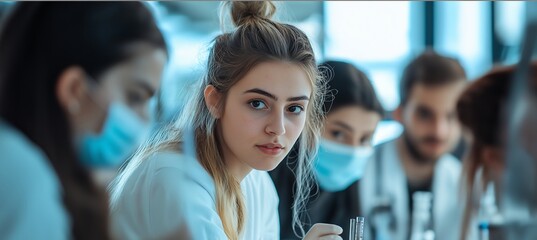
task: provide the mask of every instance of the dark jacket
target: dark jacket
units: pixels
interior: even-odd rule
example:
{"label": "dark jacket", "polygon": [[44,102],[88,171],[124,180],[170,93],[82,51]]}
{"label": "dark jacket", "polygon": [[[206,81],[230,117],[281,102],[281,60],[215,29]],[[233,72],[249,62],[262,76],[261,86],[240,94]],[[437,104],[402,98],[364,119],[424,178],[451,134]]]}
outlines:
{"label": "dark jacket", "polygon": [[[319,188],[317,183],[311,184],[314,186],[310,191],[310,196],[307,207],[307,215],[303,214],[301,218],[303,223],[304,230],[308,231],[311,226],[316,223],[327,223],[339,225],[344,230],[342,236],[344,240],[348,238],[349,223],[350,219],[360,216],[358,189],[358,181],[342,191],[336,192],[326,192]],[[295,170],[295,164],[296,160],[291,157],[286,157],[278,167],[269,173],[276,187],[280,199],[279,204],[280,230],[281,239],[300,239],[293,233],[292,218],[292,212],[291,208],[294,200],[294,193],[295,177],[291,169]]]}

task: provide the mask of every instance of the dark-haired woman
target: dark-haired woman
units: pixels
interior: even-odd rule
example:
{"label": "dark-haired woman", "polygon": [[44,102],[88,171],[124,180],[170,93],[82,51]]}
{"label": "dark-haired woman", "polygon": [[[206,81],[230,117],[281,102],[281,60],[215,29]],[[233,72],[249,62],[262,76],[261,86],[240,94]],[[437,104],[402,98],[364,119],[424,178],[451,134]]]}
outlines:
{"label": "dark-haired woman", "polygon": [[[328,82],[331,97],[326,99],[324,103],[324,110],[326,114],[320,147],[314,163],[315,182],[320,187],[311,191],[312,195],[309,200],[308,211],[303,216],[306,228],[308,223],[323,222],[335,224],[342,227],[347,235],[349,219],[360,215],[359,202],[358,181],[364,173],[367,163],[373,152],[371,141],[376,128],[383,115],[383,109],[377,97],[369,78],[352,64],[340,61],[328,61],[320,65],[320,70],[326,72],[327,77],[331,77]],[[270,173],[280,197],[279,211],[280,215],[281,239],[297,239],[291,224],[292,218],[290,211],[293,207],[293,189],[297,181],[293,172],[296,171],[296,160],[292,151],[286,162]]]}
{"label": "dark-haired woman", "polygon": [[87,168],[115,165],[131,151],[139,135],[148,124],[147,101],[159,87],[164,64],[167,60],[167,50],[163,37],[147,7],[138,2],[121,3],[77,2],[23,2],[15,4],[4,24],[0,37],[0,132],[0,239],[108,239],[108,203],[104,192],[93,183]]}

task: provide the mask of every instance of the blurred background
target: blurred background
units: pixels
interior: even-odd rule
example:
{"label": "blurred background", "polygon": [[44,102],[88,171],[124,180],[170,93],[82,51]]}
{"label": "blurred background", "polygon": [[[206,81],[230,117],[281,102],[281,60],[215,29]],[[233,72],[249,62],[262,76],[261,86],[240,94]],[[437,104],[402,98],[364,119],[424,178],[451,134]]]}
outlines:
{"label": "blurred background", "polygon": [[[442,54],[459,59],[466,71],[469,79],[475,79],[497,64],[515,64],[520,60],[526,23],[537,19],[537,2],[512,1],[500,2],[472,1],[450,2],[399,2],[365,1],[361,2],[343,1],[277,1],[277,20],[293,24],[302,30],[309,36],[319,63],[326,60],[343,60],[353,63],[370,77],[383,106],[389,112],[378,128],[372,143],[377,144],[396,138],[402,131],[402,127],[393,121],[390,114],[399,104],[398,86],[403,69],[410,60],[429,47]],[[154,13],[160,27],[164,33],[171,53],[162,84],[161,95],[164,122],[180,113],[196,81],[203,77],[209,47],[214,38],[229,26],[220,26],[219,19],[220,1],[167,1],[146,3]],[[533,219],[537,210],[537,194],[535,190],[537,166],[534,162],[510,153],[513,160],[507,176],[515,176],[507,183],[510,190],[511,201],[506,201],[512,215],[525,217],[535,223]],[[0,2],[0,21],[6,14],[14,2]],[[531,171],[523,176],[533,176],[532,180],[518,177],[522,170]],[[514,107],[518,102],[523,100],[513,99]],[[532,209],[527,215],[525,209]]]}
{"label": "blurred background", "polygon": [[[396,108],[399,103],[397,86],[403,67],[414,57],[426,48],[431,47],[442,53],[458,58],[466,69],[470,80],[481,75],[495,63],[514,63],[518,58],[519,48],[527,12],[532,4],[519,1],[509,2],[341,2],[279,1],[276,19],[294,24],[307,33],[311,40],[319,61],[330,59],[347,60],[364,70],[372,80],[385,108],[390,111]],[[200,78],[203,71],[208,47],[212,39],[222,31],[218,19],[220,2],[202,2],[151,2],[161,27],[166,34],[173,53],[165,82],[167,86],[187,84]],[[168,96],[173,103],[179,96]]]}
{"label": "blurred background", "polygon": [[[536,3],[519,1],[497,2],[468,1],[460,2],[364,2],[331,1],[327,2],[315,1],[284,1],[276,3],[278,8],[276,19],[293,24],[306,32],[312,43],[319,62],[326,60],[345,60],[353,63],[364,71],[371,79],[385,109],[389,112],[393,111],[399,104],[398,84],[402,70],[408,62],[426,48],[433,48],[439,52],[459,59],[465,68],[469,78],[473,79],[482,74],[496,63],[514,63],[519,59],[520,45],[525,23],[536,9]],[[165,2],[147,2],[153,11],[165,35],[172,54],[163,81],[163,118],[169,118],[181,111],[191,84],[202,77],[208,49],[212,39],[228,26],[219,26],[219,1],[167,1]],[[402,129],[398,124],[390,121],[390,113],[380,125],[373,143],[383,142],[398,135]],[[0,17],[6,12],[13,3],[9,2],[0,2]]]}

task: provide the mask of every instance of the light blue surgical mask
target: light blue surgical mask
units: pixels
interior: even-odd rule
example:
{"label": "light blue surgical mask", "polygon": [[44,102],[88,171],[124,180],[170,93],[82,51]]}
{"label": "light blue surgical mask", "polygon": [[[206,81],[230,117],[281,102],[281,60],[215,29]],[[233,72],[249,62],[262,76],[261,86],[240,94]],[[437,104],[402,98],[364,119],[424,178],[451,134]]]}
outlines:
{"label": "light blue surgical mask", "polygon": [[353,147],[328,140],[324,139],[321,139],[318,153],[314,163],[314,170],[321,189],[331,192],[341,191],[349,187],[353,183],[362,177],[366,166],[373,153],[373,147]]}
{"label": "light blue surgical mask", "polygon": [[87,134],[83,136],[79,144],[79,151],[80,157],[84,164],[90,167],[117,167],[132,153],[139,144],[144,136],[147,134],[150,128],[150,124],[144,121],[132,110],[122,103],[117,102],[113,102],[108,109],[108,113],[101,134]]}

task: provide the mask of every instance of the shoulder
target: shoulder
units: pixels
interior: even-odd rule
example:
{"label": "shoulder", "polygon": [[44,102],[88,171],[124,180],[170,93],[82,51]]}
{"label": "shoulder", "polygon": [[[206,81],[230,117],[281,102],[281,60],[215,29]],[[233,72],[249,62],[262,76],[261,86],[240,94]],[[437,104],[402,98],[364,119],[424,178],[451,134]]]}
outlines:
{"label": "shoulder", "polygon": [[205,169],[194,159],[178,153],[160,153],[147,160],[153,162],[151,173],[150,186],[150,196],[158,196],[157,192],[161,194],[170,194],[187,201],[196,201],[203,200],[203,202],[214,202],[215,196],[215,186],[213,180]]}
{"label": "shoulder", "polygon": [[17,188],[10,188],[15,192],[22,194],[30,194],[37,189],[50,188],[54,189],[59,192],[60,185],[54,170],[43,152],[34,144],[21,133],[0,121],[0,151],[2,154],[2,161],[0,161],[0,182],[6,184],[16,184]]}
{"label": "shoulder", "polygon": [[177,152],[157,152],[141,159],[133,159],[131,163],[137,165],[129,165],[111,188],[112,194],[111,200],[113,209],[118,208],[124,208],[126,203],[144,206],[155,204],[177,204],[183,201],[196,201],[200,198],[205,198],[209,200],[215,196],[214,182],[197,160]]}
{"label": "shoulder", "polygon": [[184,154],[176,152],[161,152],[151,155],[146,161],[150,170],[150,176],[152,176],[152,183],[155,185],[173,185],[177,186],[177,182],[180,181],[183,185],[191,187],[198,187],[206,190],[209,195],[214,196],[215,194],[215,187],[213,179],[209,174],[202,166],[197,159],[187,156]]}
{"label": "shoulder", "polygon": [[[216,192],[214,182],[209,174],[201,165],[198,160],[179,153],[174,153],[166,152],[157,154],[152,157],[154,162],[153,171],[154,172],[150,187],[150,210],[154,219],[158,219],[162,220],[162,228],[170,223],[169,219],[176,218],[177,213],[181,213],[183,219],[175,221],[176,223],[183,222],[191,232],[201,239],[225,239],[225,235],[221,221],[216,208]],[[163,232],[167,232],[174,229],[173,224],[171,227]]]}
{"label": "shoulder", "polygon": [[160,238],[164,235],[172,234],[181,226],[185,226],[193,233],[210,236],[221,236],[223,228],[216,209],[214,182],[210,176],[198,162],[197,160],[180,153],[172,152],[157,152],[145,159],[137,167],[129,177],[123,191],[119,191],[122,195],[117,197],[113,213],[116,217],[116,231],[118,236],[128,236],[133,232],[149,238]]}
{"label": "shoulder", "polygon": [[[141,161],[127,178],[127,180],[121,192],[140,195],[140,197],[146,196],[150,202],[168,200],[173,202],[182,201],[196,201],[202,198],[209,200],[215,198],[215,186],[211,177],[208,173],[195,158],[189,157],[181,153],[167,151],[165,152],[156,152]],[[131,189],[127,191],[123,191],[126,189]]]}
{"label": "shoulder", "polygon": [[0,162],[0,194],[2,201],[0,208],[0,226],[3,221],[8,219],[11,224],[6,230],[6,234],[15,238],[30,238],[41,237],[59,239],[67,238],[69,231],[69,217],[63,205],[61,185],[53,169],[43,152],[21,133],[0,121],[0,151],[2,155]]}
{"label": "shoulder", "polygon": [[398,139],[394,139],[394,140],[389,141],[375,146],[374,148],[376,153],[379,152],[384,151],[395,152],[397,151],[396,144],[396,140]]}

